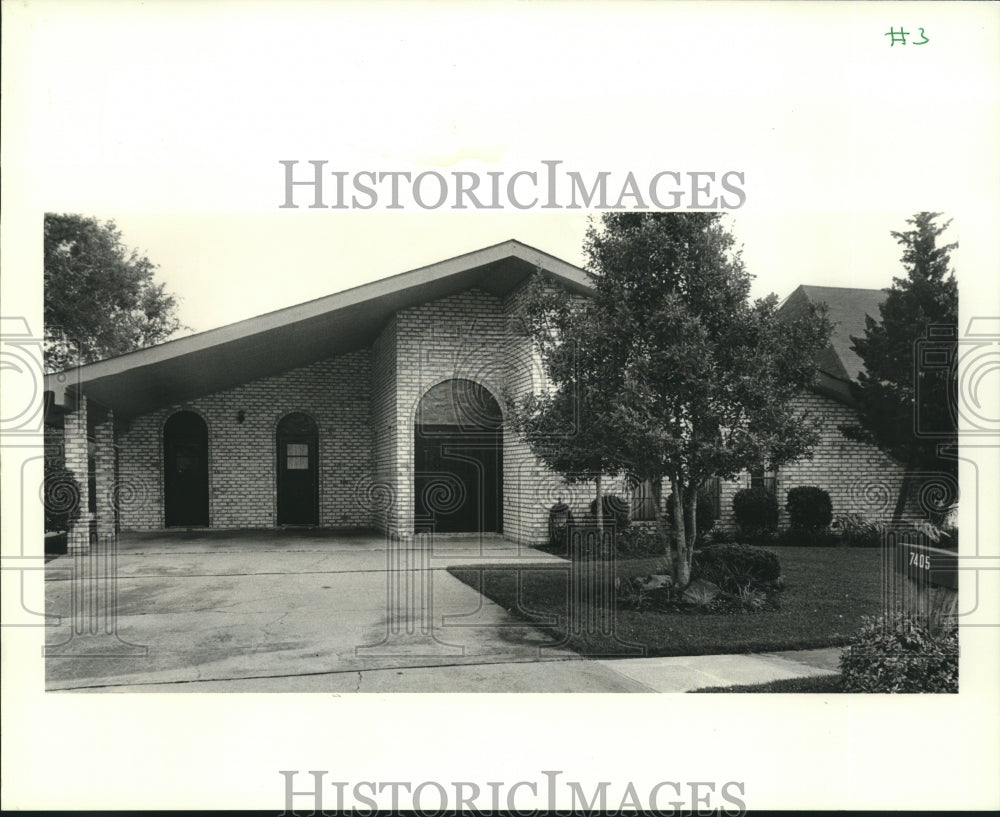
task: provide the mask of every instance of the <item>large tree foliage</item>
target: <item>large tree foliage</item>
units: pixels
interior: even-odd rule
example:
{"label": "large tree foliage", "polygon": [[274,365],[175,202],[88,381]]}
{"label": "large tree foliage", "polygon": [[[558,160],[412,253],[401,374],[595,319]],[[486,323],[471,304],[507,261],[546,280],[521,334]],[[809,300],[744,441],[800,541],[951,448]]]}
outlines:
{"label": "large tree foliage", "polygon": [[155,266],[148,258],[125,246],[120,232],[113,221],[100,223],[95,219],[73,214],[46,214],[44,221],[44,287],[45,365],[47,371],[54,371],[124,353],[160,342],[182,327],[176,316],[176,298],[165,292],[163,284],[154,282]]}
{"label": "large tree foliage", "polygon": [[[698,491],[710,477],[732,478],[743,471],[761,467],[774,468],[807,454],[817,438],[816,423],[792,401],[815,377],[815,357],[829,339],[830,326],[823,316],[814,312],[795,321],[778,321],[775,296],[749,302],[750,277],[718,213],[609,213],[588,230],[585,249],[595,288],[594,296],[566,306],[568,317],[561,320],[557,347],[573,349],[587,364],[588,378],[560,379],[558,367],[550,372],[555,394],[578,392],[581,405],[589,406],[592,425],[603,430],[602,449],[617,470],[671,486],[674,504],[668,551],[677,584],[688,584],[695,539]],[[542,347],[547,360],[554,353]]]}
{"label": "large tree foliage", "polygon": [[[937,224],[940,213],[921,212],[906,221],[912,229],[890,233],[903,248],[901,259],[907,277],[895,278],[880,311],[880,321],[867,316],[864,337],[852,337],[853,348],[866,364],[852,390],[860,408],[860,424],[842,428],[849,437],[874,443],[906,466],[893,518],[901,518],[915,471],[951,474],[953,483],[957,472],[957,459],[939,457],[939,446],[957,445],[955,354],[957,350],[958,292],[949,257],[957,242],[938,246],[938,238],[951,223]],[[957,495],[941,496],[940,511],[945,512],[957,499]],[[935,353],[921,360],[921,346]]]}
{"label": "large tree foliage", "polygon": [[[519,404],[507,398],[512,408],[509,414],[515,429],[528,443],[534,454],[569,483],[595,482],[597,508],[602,508],[602,477],[615,475],[621,470],[620,458],[608,433],[609,400],[614,395],[603,386],[615,373],[608,369],[600,328],[580,319],[585,313],[580,304],[567,298],[566,293],[549,285],[541,276],[531,282],[525,316],[531,336],[540,354],[546,378],[555,387],[538,394],[530,394]],[[596,513],[596,525],[603,531],[603,513]]]}

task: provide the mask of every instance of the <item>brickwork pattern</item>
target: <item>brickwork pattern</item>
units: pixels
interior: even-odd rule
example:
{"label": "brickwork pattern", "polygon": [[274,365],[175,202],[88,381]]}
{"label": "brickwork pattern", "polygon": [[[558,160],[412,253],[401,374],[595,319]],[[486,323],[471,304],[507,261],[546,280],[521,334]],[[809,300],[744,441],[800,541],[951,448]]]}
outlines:
{"label": "brickwork pattern", "polygon": [[[191,410],[202,416],[209,429],[210,526],[215,527],[269,527],[275,525],[276,485],[275,427],[282,416],[297,410],[311,415],[319,429],[320,525],[332,527],[373,527],[408,536],[414,531],[413,460],[416,409],[422,396],[436,384],[459,377],[484,386],[503,407],[505,397],[518,400],[545,387],[545,376],[521,317],[527,295],[527,282],[502,298],[475,288],[398,312],[384,327],[370,350],[361,350],[158,410],[115,426],[112,417],[90,425],[97,447],[98,522],[103,530],[114,524],[110,501],[117,499],[119,525],[124,531],[163,527],[163,426],[174,411]],[[855,420],[851,408],[809,391],[798,398],[801,406],[825,417],[822,438],[812,457],[785,467],[777,477],[779,503],[791,487],[813,484],[830,492],[835,514],[856,513],[881,520],[890,517],[902,467],[873,447],[846,439],[837,426]],[[505,421],[503,432],[503,530],[518,543],[535,544],[546,541],[548,510],[556,502],[566,502],[578,518],[586,514],[594,494],[593,481],[570,484],[547,469]],[[83,400],[78,411],[65,416],[65,464],[84,478],[87,472],[87,405]],[[721,526],[733,526],[732,496],[750,483],[749,474],[721,485]],[[623,477],[605,480],[604,491],[632,499],[632,488]]]}
{"label": "brickwork pattern", "polygon": [[[515,433],[508,422],[504,429],[504,463],[503,476],[505,489],[504,518],[504,531],[509,538],[524,544],[542,543],[547,540],[547,510],[566,493],[563,480],[544,466],[531,452],[528,444]],[[541,362],[522,316],[527,298],[529,285],[525,283],[505,297],[503,307],[508,332],[505,378],[509,399],[518,403],[530,394],[542,392],[547,382]]]}
{"label": "brickwork pattern", "polygon": [[373,524],[371,510],[357,500],[357,487],[372,479],[372,441],[370,411],[370,351],[361,350],[218,392],[134,418],[119,430],[119,517],[122,530],[156,529],[163,526],[163,426],[175,411],[188,410],[198,413],[207,423],[209,435],[209,520],[212,528],[273,527],[276,513],[276,425],[287,413],[303,411],[315,420],[319,433],[319,495],[320,525],[331,527],[366,527]]}
{"label": "brickwork pattern", "polygon": [[105,416],[93,423],[93,438],[95,446],[95,465],[96,505],[95,510],[96,532],[101,539],[106,539],[116,534],[116,449],[114,431],[114,412],[108,411]]}
{"label": "brickwork pattern", "polygon": [[371,400],[370,413],[372,426],[374,482],[379,485],[373,484],[360,500],[369,506],[374,526],[384,530],[398,530],[398,498],[397,440],[398,436],[397,409],[397,342],[396,319],[392,317],[373,345],[371,355]]}
{"label": "brickwork pattern", "polygon": [[76,411],[66,415],[64,421],[64,443],[63,450],[66,469],[72,471],[81,489],[81,512],[76,522],[70,526],[68,533],[69,552],[86,552],[89,535],[89,529],[92,516],[88,509],[87,498],[88,470],[88,406],[86,397],[80,397]]}
{"label": "brickwork pattern", "polygon": [[[505,432],[505,483],[509,500],[505,508],[505,532],[519,543],[542,544],[548,540],[548,516],[550,508],[557,503],[567,503],[576,519],[588,512],[596,490],[593,480],[570,484],[548,468],[532,454],[529,445],[508,428]],[[539,393],[550,386],[534,343],[527,335],[527,327],[522,317],[530,285],[526,283],[507,295],[503,303],[510,333],[507,349],[507,391],[513,400],[520,401],[531,392]],[[602,487],[603,493],[617,493],[626,498],[624,479],[604,479]],[[562,292],[567,299],[580,299],[584,296]],[[571,434],[573,429],[567,428],[566,433]]]}
{"label": "brickwork pattern", "polygon": [[[415,498],[413,494],[415,418],[420,399],[432,387],[449,379],[465,379],[484,387],[500,404],[506,378],[505,349],[509,337],[500,299],[490,293],[475,288],[401,311],[396,315],[397,341],[396,413],[398,423],[396,461],[398,524],[409,532],[413,530]],[[505,486],[503,499],[505,531],[509,503]]]}
{"label": "brickwork pattern", "polygon": [[[795,401],[796,408],[808,410],[812,416],[823,417],[821,436],[811,458],[804,458],[783,467],[777,474],[776,491],[779,507],[779,527],[788,526],[788,516],[783,507],[789,490],[801,486],[816,486],[830,493],[834,517],[847,514],[858,514],[871,521],[890,521],[903,475],[903,466],[874,446],[849,439],[839,430],[839,426],[857,423],[857,413],[848,406],[831,398],[810,391],[802,394]],[[750,486],[750,474],[745,474],[734,480],[723,481],[721,488],[721,526],[732,529],[736,526],[731,502],[736,491]],[[920,517],[911,503],[907,507],[904,519],[914,520]]]}

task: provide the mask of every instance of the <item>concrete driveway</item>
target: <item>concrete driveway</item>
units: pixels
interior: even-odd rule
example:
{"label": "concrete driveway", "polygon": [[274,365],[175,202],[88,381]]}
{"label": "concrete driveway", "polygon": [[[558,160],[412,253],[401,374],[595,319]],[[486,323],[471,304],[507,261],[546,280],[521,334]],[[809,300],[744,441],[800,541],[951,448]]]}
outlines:
{"label": "concrete driveway", "polygon": [[116,552],[102,548],[87,557],[62,555],[47,565],[46,604],[54,623],[46,633],[46,685],[49,690],[112,691],[648,691],[649,687],[568,651],[545,647],[551,637],[513,616],[446,572],[448,565],[492,562],[549,563],[562,560],[497,537],[439,537],[432,543],[388,542],[383,535],[364,533],[354,535],[318,530],[179,531],[121,535]]}

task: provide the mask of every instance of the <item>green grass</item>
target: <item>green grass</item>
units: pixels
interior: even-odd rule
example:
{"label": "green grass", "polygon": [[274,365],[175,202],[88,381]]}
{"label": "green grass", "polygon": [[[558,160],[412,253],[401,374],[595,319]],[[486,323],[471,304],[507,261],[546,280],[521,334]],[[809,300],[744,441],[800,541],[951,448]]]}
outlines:
{"label": "green grass", "polygon": [[708,687],[690,691],[696,693],[842,693],[840,675],[827,675],[823,676],[787,679],[752,685],[736,685],[724,687]]}
{"label": "green grass", "polygon": [[[786,582],[779,610],[750,614],[733,614],[617,609],[615,632],[619,639],[643,646],[648,656],[715,654],[801,649],[846,645],[860,626],[862,617],[881,613],[880,550],[783,547],[777,550]],[[450,572],[516,616],[533,622],[552,633],[556,641],[566,640],[569,647],[583,654],[601,653],[600,641],[584,635],[567,634],[568,564],[525,568],[502,566],[452,568]],[[618,575],[642,576],[654,571],[657,559],[618,560]]]}

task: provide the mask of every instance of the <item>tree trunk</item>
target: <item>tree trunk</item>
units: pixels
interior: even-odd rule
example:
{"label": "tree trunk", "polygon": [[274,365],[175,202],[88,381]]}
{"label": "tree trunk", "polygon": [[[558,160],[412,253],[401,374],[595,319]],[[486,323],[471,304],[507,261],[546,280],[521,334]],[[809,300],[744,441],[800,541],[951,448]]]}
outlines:
{"label": "tree trunk", "polygon": [[602,558],[607,557],[604,538],[603,502],[602,479],[601,474],[597,474],[595,481],[596,505],[596,525],[598,538],[597,545],[597,553]]}
{"label": "tree trunk", "polygon": [[674,552],[673,567],[675,586],[682,590],[690,582],[690,565],[685,559],[685,524],[684,507],[681,484],[676,478],[671,477],[671,484],[673,499],[673,517],[674,521],[671,533],[671,545]]}
{"label": "tree trunk", "polygon": [[905,509],[909,491],[912,481],[912,475],[913,469],[911,463],[908,462],[905,467],[893,514],[892,520],[894,526],[898,526],[901,522]]}
{"label": "tree trunk", "polygon": [[696,515],[698,500],[698,490],[692,483],[685,492],[684,511],[684,532],[683,543],[684,547],[682,556],[683,566],[683,572],[686,577],[685,584],[689,583],[692,567],[694,546],[697,533]]}
{"label": "tree trunk", "polygon": [[596,492],[596,525],[602,545],[603,545],[603,519],[602,496],[602,477],[598,473],[595,480]]}
{"label": "tree trunk", "polygon": [[674,561],[672,557],[670,539],[670,532],[665,529],[665,521],[662,506],[661,508],[662,494],[662,478],[653,483],[654,501],[654,517],[657,535],[661,537],[664,545],[664,555],[666,560],[668,572],[673,576],[673,567]]}

